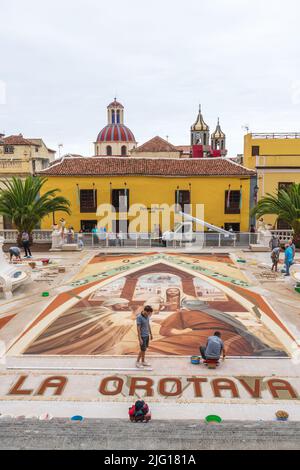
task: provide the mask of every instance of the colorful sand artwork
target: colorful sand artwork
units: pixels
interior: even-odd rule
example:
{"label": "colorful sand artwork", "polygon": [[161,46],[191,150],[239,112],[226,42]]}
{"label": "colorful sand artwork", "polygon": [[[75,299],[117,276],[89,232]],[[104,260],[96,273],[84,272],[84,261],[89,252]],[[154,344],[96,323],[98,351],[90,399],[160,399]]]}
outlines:
{"label": "colorful sand artwork", "polygon": [[148,353],[152,355],[189,356],[199,353],[199,346],[205,344],[207,338],[217,330],[221,332],[229,356],[284,357],[289,355],[294,339],[265,300],[252,290],[248,280],[228,256],[207,256],[164,253],[147,253],[127,255],[99,255],[94,257],[73,280],[70,291],[60,294],[28,327],[12,347],[8,354],[43,355],[75,355],[84,356],[97,355],[112,356],[137,354],[138,345],[135,318],[145,305],[150,305],[154,308],[151,320],[153,336]]}
{"label": "colorful sand artwork", "polygon": [[6,313],[4,314],[0,314],[0,330],[10,322],[15,316],[15,314],[13,313]]}

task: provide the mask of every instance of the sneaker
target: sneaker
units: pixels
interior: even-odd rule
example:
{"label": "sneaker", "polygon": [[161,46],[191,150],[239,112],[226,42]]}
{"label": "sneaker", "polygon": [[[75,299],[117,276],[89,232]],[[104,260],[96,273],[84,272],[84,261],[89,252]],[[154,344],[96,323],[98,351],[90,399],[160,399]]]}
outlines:
{"label": "sneaker", "polygon": [[149,366],[147,367],[151,366],[151,364],[146,362],[144,362],[143,361],[142,366]]}
{"label": "sneaker", "polygon": [[136,367],[139,368],[143,367],[143,364],[139,362],[136,362]]}

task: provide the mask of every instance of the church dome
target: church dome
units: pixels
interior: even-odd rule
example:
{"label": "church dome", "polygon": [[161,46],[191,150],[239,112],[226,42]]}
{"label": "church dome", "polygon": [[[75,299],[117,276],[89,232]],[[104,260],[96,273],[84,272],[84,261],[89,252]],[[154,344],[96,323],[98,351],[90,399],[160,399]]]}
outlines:
{"label": "church dome", "polygon": [[96,142],[98,143],[105,142],[135,142],[135,138],[131,130],[123,124],[109,124],[103,128],[98,135]]}

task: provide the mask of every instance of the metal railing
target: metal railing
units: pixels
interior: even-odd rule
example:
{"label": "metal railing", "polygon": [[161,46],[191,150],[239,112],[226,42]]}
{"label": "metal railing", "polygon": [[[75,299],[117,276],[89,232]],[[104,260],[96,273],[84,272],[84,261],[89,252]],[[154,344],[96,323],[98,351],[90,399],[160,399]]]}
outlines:
{"label": "metal railing", "polygon": [[[258,244],[260,241],[260,233],[240,232],[234,233],[229,237],[221,233],[207,231],[205,232],[183,233],[181,239],[169,240],[165,241],[152,233],[130,233],[126,234],[106,233],[75,233],[73,242],[88,248],[100,248],[121,247],[128,248],[175,247],[222,247],[249,247],[250,244]],[[52,243],[52,230],[34,230],[32,234],[34,243],[42,244]],[[0,237],[4,237],[4,243],[16,243],[17,239],[17,230],[0,230]],[[293,237],[293,230],[272,230],[271,232],[277,235],[282,244],[286,243]],[[73,243],[66,234],[64,243]]]}
{"label": "metal railing", "polygon": [[286,133],[282,132],[277,132],[279,133],[251,133],[252,138],[255,139],[300,139],[300,133],[298,132],[290,132]]}

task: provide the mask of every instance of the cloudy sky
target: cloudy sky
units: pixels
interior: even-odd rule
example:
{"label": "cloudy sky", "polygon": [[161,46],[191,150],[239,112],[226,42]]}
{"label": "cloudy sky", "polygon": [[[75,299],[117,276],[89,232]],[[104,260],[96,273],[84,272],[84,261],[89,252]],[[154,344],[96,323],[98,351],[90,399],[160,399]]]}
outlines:
{"label": "cloudy sky", "polygon": [[189,144],[189,127],[195,120],[199,103],[201,103],[205,120],[213,131],[218,115],[227,137],[227,147],[231,156],[243,151],[243,126],[248,125],[251,131],[300,131],[300,43],[299,39],[300,3],[296,0],[211,0],[207,1],[195,0],[114,0],[110,2],[99,0],[0,0],[1,20],[0,36],[1,52],[0,75],[0,130],[8,135],[22,132],[26,137],[42,137],[50,147],[57,149],[58,143],[63,143],[65,152],[92,154],[92,143],[106,122],[106,107],[115,95],[125,106],[125,124],[131,127],[139,144],[156,135],[167,136],[173,144]]}

